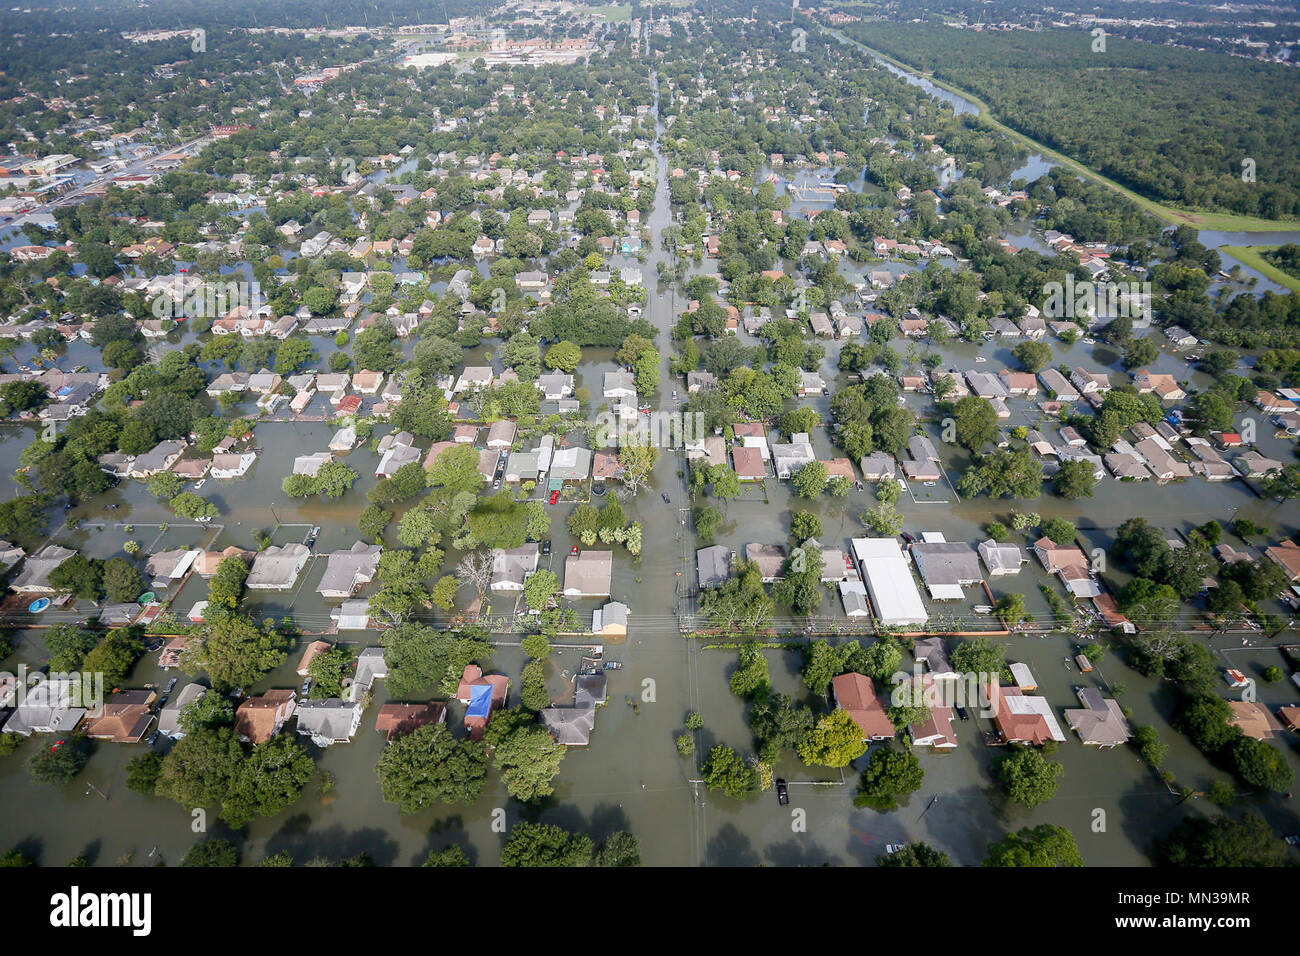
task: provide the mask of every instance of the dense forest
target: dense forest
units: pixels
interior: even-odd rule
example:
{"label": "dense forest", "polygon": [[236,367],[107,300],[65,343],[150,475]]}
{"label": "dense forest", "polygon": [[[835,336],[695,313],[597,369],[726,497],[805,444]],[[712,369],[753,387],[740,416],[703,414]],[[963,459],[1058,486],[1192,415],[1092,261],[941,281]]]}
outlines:
{"label": "dense forest", "polygon": [[[1110,38],[1103,53],[1092,53],[1092,38],[1086,31],[976,32],[932,24],[871,22],[852,25],[847,32],[863,42],[983,98],[1002,122],[1154,200],[1203,209],[1274,218],[1300,217],[1300,158],[1293,147],[1300,135],[1300,75],[1279,65]],[[1254,182],[1243,175],[1245,159],[1253,160]]]}

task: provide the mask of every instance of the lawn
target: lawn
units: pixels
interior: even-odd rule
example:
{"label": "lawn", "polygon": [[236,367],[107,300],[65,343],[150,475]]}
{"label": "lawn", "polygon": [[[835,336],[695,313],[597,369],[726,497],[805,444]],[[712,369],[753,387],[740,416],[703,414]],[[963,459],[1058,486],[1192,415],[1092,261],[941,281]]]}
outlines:
{"label": "lawn", "polygon": [[1263,253],[1279,247],[1275,246],[1221,246],[1218,251],[1229,255],[1243,264],[1259,272],[1272,281],[1284,286],[1294,292],[1300,292],[1300,278],[1291,275],[1273,265],[1263,258]]}

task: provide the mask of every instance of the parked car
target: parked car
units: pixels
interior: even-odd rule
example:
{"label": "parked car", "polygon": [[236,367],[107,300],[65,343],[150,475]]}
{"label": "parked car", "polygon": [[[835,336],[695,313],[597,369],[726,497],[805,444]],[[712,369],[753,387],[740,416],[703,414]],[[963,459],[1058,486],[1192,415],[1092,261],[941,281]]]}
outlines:
{"label": "parked car", "polygon": [[906,848],[907,844],[903,843],[897,844],[886,844],[885,849],[887,854],[892,854],[900,851]]}
{"label": "parked car", "polygon": [[544,555],[549,555],[551,552],[551,539],[546,539],[542,541],[541,552]]}
{"label": "parked car", "polygon": [[570,555],[575,556],[579,554],[579,546],[575,545],[571,547]]}
{"label": "parked car", "polygon": [[777,793],[779,805],[784,806],[789,803],[788,787],[786,781],[782,778],[777,778],[775,782],[776,793]]}
{"label": "parked car", "polygon": [[549,505],[556,505],[558,501],[559,497],[559,490],[550,492],[549,501]]}
{"label": "parked car", "polygon": [[969,720],[969,713],[965,707],[957,704],[954,709],[960,720]]}
{"label": "parked car", "polygon": [[1285,841],[1288,845],[1295,846],[1300,846],[1300,834],[1288,834],[1283,837]]}

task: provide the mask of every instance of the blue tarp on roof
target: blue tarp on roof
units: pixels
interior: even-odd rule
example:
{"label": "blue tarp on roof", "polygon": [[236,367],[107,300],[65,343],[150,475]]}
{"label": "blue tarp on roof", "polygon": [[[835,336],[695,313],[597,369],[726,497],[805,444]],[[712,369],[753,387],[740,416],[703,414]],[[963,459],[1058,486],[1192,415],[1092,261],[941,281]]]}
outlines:
{"label": "blue tarp on roof", "polygon": [[471,692],[471,699],[466,712],[466,717],[481,717],[485,718],[490,717],[492,693],[492,686],[489,684],[473,685]]}

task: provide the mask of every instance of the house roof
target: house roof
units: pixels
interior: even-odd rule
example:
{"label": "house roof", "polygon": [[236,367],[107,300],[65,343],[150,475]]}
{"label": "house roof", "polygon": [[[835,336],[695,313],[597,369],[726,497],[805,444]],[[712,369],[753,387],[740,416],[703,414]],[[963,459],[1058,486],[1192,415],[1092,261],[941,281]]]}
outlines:
{"label": "house roof", "polygon": [[884,706],[877,696],[871,678],[855,672],[835,676],[832,681],[832,693],[837,707],[846,710],[858,725],[865,739],[885,739],[894,737],[895,729],[886,712]]}
{"label": "house roof", "polygon": [[577,555],[566,556],[564,583],[564,593],[569,596],[608,596],[610,592],[612,573],[612,551],[604,550],[586,550]]}
{"label": "house roof", "polygon": [[1116,746],[1124,743],[1132,737],[1132,731],[1117,701],[1104,697],[1099,689],[1089,687],[1078,690],[1078,696],[1084,705],[1083,709],[1066,709],[1064,713],[1068,726],[1077,733],[1084,744],[1103,746]]}
{"label": "house roof", "polygon": [[254,743],[260,743],[270,740],[286,720],[293,714],[296,697],[294,690],[272,689],[256,697],[251,697],[240,704],[235,713],[234,726],[236,733]]}
{"label": "house roof", "polygon": [[582,746],[588,744],[595,720],[595,708],[590,706],[560,708],[550,706],[539,711],[540,722],[552,735],[556,742],[569,746]]}
{"label": "house roof", "polygon": [[382,706],[378,713],[376,721],[376,731],[386,734],[390,738],[411,732],[421,726],[428,724],[437,724],[445,721],[446,711],[445,704],[436,701],[425,703],[389,703]]}
{"label": "house roof", "polygon": [[377,544],[371,545],[357,540],[349,550],[334,552],[328,556],[326,570],[316,590],[320,594],[328,596],[332,594],[349,596],[356,587],[371,581],[378,569],[382,547]]}
{"label": "house roof", "polygon": [[1265,705],[1259,702],[1235,701],[1229,700],[1228,704],[1232,711],[1228,719],[1229,724],[1238,728],[1246,736],[1258,740],[1264,740],[1274,736],[1283,729],[1281,725]]}

